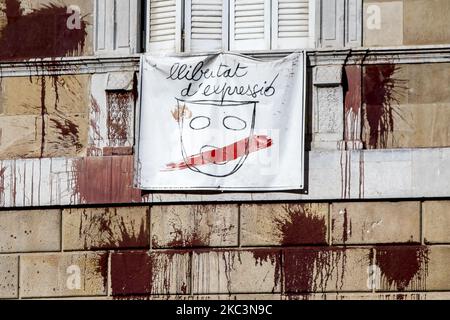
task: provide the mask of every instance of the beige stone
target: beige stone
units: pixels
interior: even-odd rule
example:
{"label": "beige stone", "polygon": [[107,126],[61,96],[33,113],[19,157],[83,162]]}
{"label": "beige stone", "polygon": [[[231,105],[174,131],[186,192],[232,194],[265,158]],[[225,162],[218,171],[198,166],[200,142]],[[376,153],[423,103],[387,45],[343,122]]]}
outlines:
{"label": "beige stone", "polygon": [[[363,40],[364,46],[370,47],[371,46],[398,46],[403,44],[403,1],[399,0],[365,0],[363,7],[364,12],[363,19]],[[378,15],[378,11],[380,14],[379,19],[379,23],[372,23],[374,15]]]}
{"label": "beige stone", "polygon": [[450,11],[450,2],[447,0],[404,0],[404,44],[407,45],[444,44],[448,44],[450,41],[450,22],[448,14]]}
{"label": "beige stone", "polygon": [[21,296],[27,298],[39,297],[90,296],[97,296],[106,295],[107,271],[107,253],[89,253],[87,254],[62,254],[40,255],[27,255],[21,257],[20,272],[20,284]]}
{"label": "beige stone", "polygon": [[61,234],[60,230],[61,222],[61,214],[60,210],[31,210],[26,211],[9,211],[1,212],[0,217],[0,253],[23,252],[39,252],[60,251]]}
{"label": "beige stone", "polygon": [[241,246],[282,245],[311,244],[322,244],[327,242],[328,234],[328,204],[310,203],[305,204],[250,204],[241,206]]}
{"label": "beige stone", "polygon": [[450,201],[427,201],[423,203],[423,229],[424,239],[426,243],[450,243]]}
{"label": "beige stone", "polygon": [[279,251],[259,249],[251,251],[226,251],[222,250],[202,252],[194,252],[192,266],[192,286],[193,294],[222,294],[245,293],[275,293],[280,292],[280,258]]}
{"label": "beige stone", "polygon": [[152,244],[154,248],[169,247],[197,247],[212,246],[216,247],[227,246],[238,246],[238,205],[183,205],[181,206],[155,206],[151,208],[152,238]]}
{"label": "beige stone", "polygon": [[74,209],[67,209],[63,210],[63,225],[64,241],[63,246],[64,250],[85,250],[115,248],[144,248],[149,247],[149,226],[148,207],[119,207],[117,208],[96,208]]}
{"label": "beige stone", "polygon": [[19,271],[18,266],[18,256],[0,256],[0,299],[12,299],[18,297],[18,275]]}
{"label": "beige stone", "polygon": [[[2,131],[0,142],[0,149],[3,159],[19,157],[75,157],[85,155],[88,136],[89,119],[88,110],[90,100],[90,75],[67,75],[55,77],[11,77],[2,79],[3,90],[1,91],[2,111],[3,115],[0,120]],[[41,150],[43,140],[44,142],[43,149]]]}
{"label": "beige stone", "polygon": [[428,258],[429,260],[427,267],[427,275],[425,283],[425,287],[426,291],[450,291],[450,246],[433,246],[429,248]]}
{"label": "beige stone", "polygon": [[305,248],[300,249],[287,249],[283,251],[283,269],[284,289],[286,293],[291,294],[316,293],[327,292],[340,292],[357,291],[362,292],[373,291],[369,282],[370,268],[373,264],[372,250],[367,248],[317,247]]}
{"label": "beige stone", "polygon": [[351,203],[333,203],[331,207],[332,217],[332,242],[336,244],[368,244],[420,242],[420,202],[353,202]]}
{"label": "beige stone", "polygon": [[40,156],[42,139],[40,121],[39,117],[32,115],[23,115],[21,116],[0,116],[0,158],[3,159],[26,158],[35,158]]}

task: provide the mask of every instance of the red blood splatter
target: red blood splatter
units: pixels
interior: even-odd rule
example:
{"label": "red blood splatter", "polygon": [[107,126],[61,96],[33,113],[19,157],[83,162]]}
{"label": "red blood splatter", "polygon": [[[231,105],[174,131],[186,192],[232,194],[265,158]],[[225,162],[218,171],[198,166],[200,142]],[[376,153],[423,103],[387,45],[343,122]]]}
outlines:
{"label": "red blood splatter", "polygon": [[84,248],[87,250],[91,250],[113,248],[144,248],[149,247],[149,241],[148,218],[140,220],[140,229],[135,231],[135,222],[133,221],[129,227],[125,223],[124,218],[119,216],[116,209],[105,208],[103,214],[89,214],[89,211],[84,210],[81,216],[79,235],[81,239],[84,239]]}
{"label": "red blood splatter", "polygon": [[255,260],[255,264],[258,265],[262,266],[264,262],[270,262],[274,267],[275,265],[274,278],[274,284],[273,291],[277,287],[280,281],[281,273],[281,256],[279,251],[268,249],[256,249],[251,251]]}
{"label": "red blood splatter", "polygon": [[326,227],[325,218],[307,212],[302,204],[290,204],[283,207],[287,214],[287,218],[281,219],[279,218],[275,220],[276,225],[282,236],[281,243],[283,246],[302,244],[322,244],[326,243]]}
{"label": "red blood splatter", "polygon": [[428,274],[428,264],[429,260],[428,255],[428,248],[424,246],[409,246],[407,247],[381,247],[376,249],[376,264],[380,267],[383,278],[383,282],[385,289],[395,288],[399,291],[404,291],[410,287],[412,291],[426,290],[426,278]]}
{"label": "red blood splatter", "polygon": [[171,289],[171,285],[174,281],[179,294],[187,294],[189,290],[189,284],[184,281],[184,277],[172,272],[181,272],[182,267],[175,257],[181,255],[189,254],[189,251],[175,251],[170,251],[158,253],[138,252],[113,253],[111,257],[111,281],[112,295],[115,297],[119,296],[132,295],[169,294]]}
{"label": "red blood splatter", "polygon": [[363,94],[364,102],[366,106],[365,111],[365,115],[369,128],[369,141],[365,141],[366,147],[371,148],[386,147],[389,134],[393,132],[394,128],[394,115],[395,111],[392,104],[398,104],[398,96],[403,93],[400,91],[406,89],[405,84],[405,80],[397,79],[393,76],[401,68],[392,64],[380,65],[366,66],[364,74],[364,89]]}
{"label": "red blood splatter", "polygon": [[64,148],[69,148],[72,146],[76,147],[77,152],[81,151],[84,145],[80,141],[79,132],[79,128],[77,124],[70,120],[63,118],[62,116],[60,120],[56,119],[49,119],[54,125],[59,132],[59,140],[60,144],[59,147]]}
{"label": "red blood splatter", "polygon": [[[325,292],[329,286],[334,286],[334,290],[338,291],[342,290],[344,274],[347,256],[346,253],[346,248],[314,248],[290,249],[284,250],[284,261],[283,265],[284,275],[284,287],[287,294]],[[336,279],[334,284],[330,284],[331,279]]]}
{"label": "red blood splatter", "polygon": [[96,269],[101,275],[103,279],[103,284],[105,289],[107,287],[108,277],[108,263],[109,255],[106,253],[103,254],[100,254],[100,256],[98,264]]}
{"label": "red blood splatter", "polygon": [[78,55],[82,53],[85,45],[87,22],[81,17],[80,29],[76,28],[72,30],[68,28],[67,23],[73,13],[67,13],[68,7],[55,4],[44,5],[39,9],[28,14],[24,15],[23,10],[20,6],[20,0],[5,0],[6,8],[4,12],[7,18],[7,23],[0,34],[0,60],[22,60],[34,58],[57,57],[62,57],[70,55]]}

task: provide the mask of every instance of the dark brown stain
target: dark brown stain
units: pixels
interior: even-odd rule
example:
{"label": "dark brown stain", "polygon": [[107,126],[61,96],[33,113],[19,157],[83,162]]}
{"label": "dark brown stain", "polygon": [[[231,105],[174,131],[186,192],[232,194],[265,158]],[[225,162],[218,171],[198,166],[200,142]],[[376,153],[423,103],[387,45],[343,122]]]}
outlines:
{"label": "dark brown stain", "polygon": [[404,291],[411,286],[411,291],[421,291],[426,289],[426,279],[428,274],[429,252],[428,248],[425,246],[410,246],[406,247],[384,247],[376,248],[376,264],[380,267],[383,281],[383,288],[388,289],[394,287],[398,291]]}
{"label": "dark brown stain", "polygon": [[105,208],[103,214],[89,214],[89,211],[84,210],[81,216],[79,235],[81,239],[84,239],[84,248],[87,250],[113,248],[149,248],[148,215],[147,211],[147,219],[143,218],[140,222],[140,226],[139,230],[135,230],[135,226],[136,222],[132,222],[128,229],[123,217],[119,216],[116,209]]}
{"label": "dark brown stain", "polygon": [[118,156],[133,155],[134,153],[134,151],[132,147],[104,147],[103,150],[103,156]]}
{"label": "dark brown stain", "polygon": [[80,141],[79,132],[79,128],[77,124],[70,120],[64,118],[60,116],[60,119],[50,119],[50,120],[58,131],[59,133],[59,139],[58,139],[60,143],[59,147],[64,148],[69,148],[72,146],[76,147],[77,152],[79,152],[83,149],[83,145]]}
{"label": "dark brown stain", "polygon": [[301,244],[321,244],[326,243],[326,225],[325,218],[316,215],[312,213],[308,213],[301,204],[291,204],[283,206],[283,207],[287,214],[287,219],[281,219],[279,218],[275,220],[276,227],[280,230],[282,235],[281,244],[285,246]]}
{"label": "dark brown stain", "polygon": [[134,103],[134,97],[132,91],[107,91],[107,102],[108,116],[107,121],[108,135],[108,139],[115,145],[120,146],[124,146],[128,139],[128,132],[130,125],[129,114]]}
{"label": "dark brown stain", "polygon": [[127,253],[113,253],[111,256],[111,287],[113,296],[119,296],[135,294],[150,294],[152,285],[153,263],[151,256],[146,252],[131,252]]}
{"label": "dark brown stain", "polygon": [[365,117],[368,124],[369,136],[369,140],[365,142],[366,148],[386,148],[388,137],[394,130],[394,118],[395,110],[393,105],[399,103],[398,98],[406,88],[405,80],[399,79],[395,77],[395,73],[401,70],[399,66],[392,64],[387,64],[383,65],[373,65],[365,67],[363,82],[363,97],[365,105]]}
{"label": "dark brown stain", "polygon": [[74,179],[73,184],[74,190],[74,194],[77,198],[73,199],[74,203],[79,200],[85,204],[124,203],[141,202],[141,192],[133,187],[134,173],[134,160],[132,156],[117,156],[115,157],[95,157],[81,158],[74,161],[73,167]]}
{"label": "dark brown stain", "polygon": [[5,200],[5,177],[6,167],[0,167],[0,204],[4,204]]}
{"label": "dark brown stain", "polygon": [[0,60],[24,60],[34,58],[56,57],[73,56],[82,54],[85,45],[86,31],[88,23],[85,21],[85,17],[81,17],[81,22],[80,29],[76,29],[70,30],[67,26],[67,22],[71,15],[68,11],[68,7],[54,3],[44,5],[28,14],[24,15],[19,0],[5,0],[6,9],[4,11],[7,18],[7,23],[0,34]]}
{"label": "dark brown stain", "polygon": [[[342,231],[342,240],[345,245],[349,239],[349,235],[351,238],[352,234],[352,222],[350,218],[348,216],[348,212],[346,208],[341,212],[339,212],[339,214],[343,214]],[[334,217],[332,220],[332,230],[334,231],[336,227],[336,220]]]}
{"label": "dark brown stain", "polygon": [[[283,263],[284,277],[284,287],[287,294],[326,292],[327,288],[337,291],[341,291],[343,287],[344,274],[347,261],[346,247],[333,248],[325,247],[319,248],[311,247],[313,248],[293,249],[288,249],[284,250],[284,259]],[[334,283],[330,282],[334,279]]]}
{"label": "dark brown stain", "polygon": [[100,255],[98,264],[96,269],[98,273],[100,273],[103,279],[103,282],[104,288],[107,288],[108,280],[108,265],[109,255],[106,253]]}
{"label": "dark brown stain", "polygon": [[272,250],[268,249],[256,249],[251,251],[255,260],[255,265],[259,265],[262,266],[264,262],[270,262],[274,267],[275,265],[274,278],[274,283],[273,292],[280,282],[281,276],[281,256],[279,251]]}
{"label": "dark brown stain", "polygon": [[189,288],[187,283],[177,277],[173,273],[173,266],[178,267],[174,257],[181,254],[189,254],[189,251],[178,251],[172,250],[167,252],[157,253],[139,252],[113,253],[111,259],[111,280],[112,296],[117,297],[132,295],[169,294],[173,281],[176,281],[176,287],[180,294],[188,294]]}

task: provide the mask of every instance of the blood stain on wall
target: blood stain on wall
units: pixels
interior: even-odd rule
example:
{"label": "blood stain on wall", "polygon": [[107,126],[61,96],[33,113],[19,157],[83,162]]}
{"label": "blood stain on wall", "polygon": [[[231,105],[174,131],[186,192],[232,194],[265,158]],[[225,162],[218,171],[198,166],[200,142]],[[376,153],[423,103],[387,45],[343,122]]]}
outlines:
{"label": "blood stain on wall", "polygon": [[[140,248],[148,246],[149,231],[145,219],[139,222],[131,220],[128,226],[123,217],[118,214],[116,209],[105,208],[104,212],[101,214],[90,214],[89,211],[84,210],[81,216],[79,235],[80,239],[84,239],[84,246],[86,250],[95,249],[112,248],[116,247],[121,248]],[[139,230],[135,229],[136,224],[140,225]]]}
{"label": "blood stain on wall", "polygon": [[318,248],[310,247],[312,248],[294,249],[288,249],[284,250],[284,262],[283,262],[285,290],[287,294],[308,293],[317,293],[324,292],[328,289],[332,289],[336,291],[342,290],[344,282],[344,276],[347,259],[346,248]]}
{"label": "blood stain on wall", "polygon": [[110,203],[132,203],[141,202],[141,192],[133,187],[134,169],[134,160],[133,156],[118,156],[114,157],[95,157],[81,158],[74,161],[72,170],[74,177],[73,184],[74,196],[73,203],[95,204]]}
{"label": "blood stain on wall", "polygon": [[383,280],[383,285],[386,289],[393,288],[399,291],[404,291],[411,286],[411,291],[417,290],[418,291],[426,289],[426,280],[428,273],[429,254],[427,246],[413,246],[411,247],[398,248],[388,247],[376,248],[376,264],[380,267]]}
{"label": "blood stain on wall", "polygon": [[53,3],[44,5],[28,14],[24,14],[21,4],[19,0],[5,0],[6,9],[4,11],[7,19],[7,23],[0,34],[0,60],[22,60],[34,58],[61,57],[72,55],[78,55],[82,53],[85,45],[87,22],[80,16],[80,28],[68,29],[67,23],[73,13],[68,13],[68,7],[63,5]]}
{"label": "blood stain on wall", "polygon": [[399,98],[403,93],[406,88],[406,81],[401,79],[396,78],[395,74],[400,70],[400,67],[394,64],[386,64],[382,65],[376,65],[366,66],[363,80],[364,84],[363,89],[363,98],[365,105],[364,114],[368,127],[368,141],[365,141],[366,148],[384,148],[388,146],[388,141],[389,135],[393,133],[394,129],[394,114],[401,116],[395,109],[394,105],[399,103]]}
{"label": "blood stain on wall", "polygon": [[276,218],[275,223],[277,228],[281,234],[281,244],[285,246],[301,244],[307,244],[326,243],[326,227],[325,218],[316,215],[305,210],[305,207],[299,204],[292,204],[283,206],[286,213],[286,218]]}

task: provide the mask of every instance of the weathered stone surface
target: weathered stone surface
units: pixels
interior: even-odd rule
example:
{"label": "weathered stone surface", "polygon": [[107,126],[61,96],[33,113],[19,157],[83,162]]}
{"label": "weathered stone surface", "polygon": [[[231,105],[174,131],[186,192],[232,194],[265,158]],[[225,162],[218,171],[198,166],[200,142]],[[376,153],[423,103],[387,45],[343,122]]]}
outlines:
{"label": "weathered stone surface", "polygon": [[2,78],[1,99],[2,103],[0,121],[3,133],[0,142],[1,159],[17,158],[81,156],[85,154],[88,137],[88,113],[90,82],[90,75],[66,75],[65,76],[19,77]]}
{"label": "weathered stone surface", "polygon": [[241,205],[241,246],[282,245],[315,244],[323,244],[327,242],[328,234],[328,204],[324,203],[307,203],[303,204],[276,204],[246,205]]}
{"label": "weathered stone surface", "polygon": [[171,247],[199,247],[212,246],[216,247],[227,246],[238,246],[238,205],[200,205],[188,206],[155,206],[151,208],[152,236],[152,245],[154,248]]}
{"label": "weathered stone surface", "polygon": [[163,295],[190,294],[190,267],[191,261],[189,252],[165,252],[151,253],[140,251],[136,252],[113,253],[111,257],[111,292],[113,296],[138,295],[159,294]]}
{"label": "weathered stone surface", "polygon": [[275,293],[280,292],[280,273],[281,259],[279,251],[271,249],[257,249],[250,251],[226,251],[222,250],[198,252],[194,252],[193,256],[192,273],[192,286],[193,294],[222,294],[245,293]]}
{"label": "weathered stone surface", "polygon": [[444,44],[448,44],[450,41],[450,22],[448,18],[448,12],[450,12],[450,2],[446,0],[406,0],[404,3],[404,44],[407,45]]}
{"label": "weathered stone surface", "polygon": [[107,281],[108,257],[106,253],[64,254],[40,255],[29,255],[21,257],[20,268],[20,284],[21,296],[26,298],[39,297],[89,296],[97,296],[106,295],[107,291],[106,285]]}
{"label": "weathered stone surface", "polygon": [[450,64],[444,63],[440,64],[423,64],[381,65],[365,66],[363,82],[365,90],[363,110],[364,118],[362,138],[367,148],[408,148],[431,147],[446,147],[450,145],[450,132],[448,124],[450,120],[450,95],[445,84],[450,81]]}
{"label": "weathered stone surface", "polygon": [[60,210],[26,210],[24,211],[5,211],[0,213],[0,253],[17,252],[39,252],[60,251],[61,234],[60,230],[61,220],[61,214]]}
{"label": "weathered stone surface", "polygon": [[363,37],[364,46],[395,46],[403,44],[403,7],[404,5],[402,0],[393,1],[377,0],[364,0]]}
{"label": "weathered stone surface", "polygon": [[430,246],[428,254],[429,261],[427,267],[427,274],[426,278],[425,287],[426,291],[450,291],[450,246]]}
{"label": "weathered stone surface", "polygon": [[63,210],[63,225],[64,241],[63,246],[64,250],[89,250],[93,249],[126,248],[149,248],[150,237],[149,234],[149,207],[119,207],[117,208],[67,209]]}
{"label": "weathered stone surface", "polygon": [[28,115],[10,116],[0,115],[0,154],[2,159],[11,159],[23,157],[39,157],[41,150],[41,128],[37,125],[39,122],[39,117],[34,115]]}
{"label": "weathered stone surface", "polygon": [[0,256],[0,299],[12,299],[18,297],[18,280],[19,276],[18,261],[18,256]]}
{"label": "weathered stone surface", "polygon": [[335,244],[369,244],[392,243],[404,243],[411,242],[420,243],[420,202],[363,202],[341,203],[333,203],[331,207],[332,217],[332,242]]}
{"label": "weathered stone surface", "polygon": [[371,253],[371,249],[355,248],[325,247],[310,247],[312,248],[292,249],[287,249],[283,250],[283,275],[285,292],[290,294],[305,293],[313,293],[334,291],[338,292],[353,291],[372,291],[368,281],[369,277],[369,268],[373,263],[373,258]]}
{"label": "weathered stone surface", "polygon": [[423,203],[423,233],[425,242],[430,244],[435,243],[450,243],[450,201],[427,201]]}

